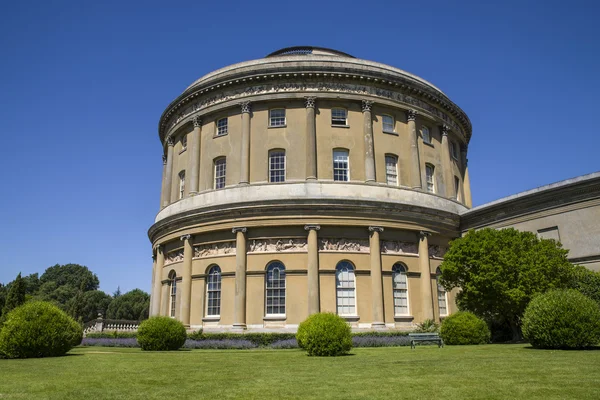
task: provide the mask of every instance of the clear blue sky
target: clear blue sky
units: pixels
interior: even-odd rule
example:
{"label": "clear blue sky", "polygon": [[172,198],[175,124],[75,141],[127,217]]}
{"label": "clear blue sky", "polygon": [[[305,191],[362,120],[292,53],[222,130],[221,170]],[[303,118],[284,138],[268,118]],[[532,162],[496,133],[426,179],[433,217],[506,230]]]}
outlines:
{"label": "clear blue sky", "polygon": [[0,209],[0,283],[12,280],[20,270],[25,274],[43,271],[52,264],[79,263],[87,266],[99,276],[102,290],[113,292],[119,284],[123,292],[138,287],[149,292],[152,266],[151,247],[146,233],[158,210],[162,160],[156,125],[164,107],[192,82],[207,72],[233,63],[261,57],[277,49],[294,45],[311,45],[335,48],[361,58],[387,63],[415,74],[437,85],[470,116],[474,130],[469,152],[469,164],[475,205],[546,184],[600,170],[599,94],[600,90],[600,1],[410,1],[369,2],[311,1],[284,2],[160,1],[0,1],[0,134],[2,139]]}

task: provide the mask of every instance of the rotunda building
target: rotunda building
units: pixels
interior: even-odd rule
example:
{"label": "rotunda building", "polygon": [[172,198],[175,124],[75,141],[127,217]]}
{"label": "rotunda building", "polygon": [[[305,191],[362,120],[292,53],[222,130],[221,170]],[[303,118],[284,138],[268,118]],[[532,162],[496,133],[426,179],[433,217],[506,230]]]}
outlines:
{"label": "rotunda building", "polygon": [[450,240],[461,235],[459,214],[472,206],[467,164],[467,147],[472,133],[468,116],[436,86],[408,72],[380,63],[359,59],[339,51],[315,47],[295,47],[278,50],[264,58],[240,63],[211,72],[193,83],[167,107],[159,121],[159,137],[163,147],[162,207],[149,231],[154,257],[150,315],[168,315],[181,321],[191,329],[294,329],[311,314],[321,311],[336,312],[356,328],[408,328],[427,319],[439,319],[455,310],[454,297],[437,284],[438,267]]}

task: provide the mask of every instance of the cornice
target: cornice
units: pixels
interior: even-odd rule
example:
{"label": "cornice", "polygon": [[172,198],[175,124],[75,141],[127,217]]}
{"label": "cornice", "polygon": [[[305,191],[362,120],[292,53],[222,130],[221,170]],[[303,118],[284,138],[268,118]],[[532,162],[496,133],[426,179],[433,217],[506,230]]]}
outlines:
{"label": "cornice", "polygon": [[[371,88],[364,94],[372,94],[376,97],[386,97],[396,101],[405,109],[419,108],[437,115],[441,110],[447,117],[440,120],[451,125],[450,115],[459,122],[450,127],[464,137],[466,142],[470,140],[472,129],[471,123],[466,114],[442,92],[425,81],[394,71],[374,67],[369,69],[369,65],[363,66],[357,72],[338,63],[324,63],[320,66],[286,62],[282,63],[260,65],[259,70],[244,70],[224,76],[212,77],[189,88],[172,102],[164,111],[159,122],[159,136],[162,142],[167,132],[183,119],[187,120],[196,115],[200,115],[208,107],[216,102],[223,102],[231,98],[241,99],[261,92],[256,86],[272,86],[277,87],[284,84],[297,86],[296,91],[308,96],[321,92],[329,92],[327,86],[344,84],[359,85]],[[338,94],[345,90],[337,89]],[[383,93],[387,90],[392,93]]]}

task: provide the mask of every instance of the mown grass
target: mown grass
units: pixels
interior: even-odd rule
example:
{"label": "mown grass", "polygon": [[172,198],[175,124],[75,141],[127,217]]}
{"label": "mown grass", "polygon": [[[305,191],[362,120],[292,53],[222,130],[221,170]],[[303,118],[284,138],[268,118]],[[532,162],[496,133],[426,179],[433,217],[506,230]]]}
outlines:
{"label": "mown grass", "polygon": [[334,358],[313,358],[298,350],[200,350],[169,352],[143,352],[138,349],[110,348],[76,348],[65,357],[42,359],[0,360],[0,399],[24,398],[41,399],[189,399],[193,398],[294,399],[306,398],[325,399],[347,398],[366,399],[470,399],[597,399],[600,387],[600,351],[552,351],[534,350],[524,345],[485,345],[481,346],[450,346],[440,349],[435,346],[421,346],[413,351],[409,347],[352,349],[352,355]]}

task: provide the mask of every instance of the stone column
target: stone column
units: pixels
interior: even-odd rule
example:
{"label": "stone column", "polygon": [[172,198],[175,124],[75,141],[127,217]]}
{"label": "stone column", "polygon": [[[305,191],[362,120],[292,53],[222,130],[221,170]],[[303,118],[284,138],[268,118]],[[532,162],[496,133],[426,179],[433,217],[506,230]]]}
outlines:
{"label": "stone column", "polygon": [[381,261],[380,238],[379,233],[383,231],[383,227],[371,226],[369,228],[370,236],[370,262],[371,270],[372,292],[372,305],[373,317],[371,327],[378,329],[385,328],[384,318],[383,295],[382,270]]}
{"label": "stone column", "polygon": [[433,303],[431,283],[431,278],[429,254],[428,238],[431,234],[422,230],[419,234],[419,258],[421,290],[422,316],[422,320],[433,319]]}
{"label": "stone column", "polygon": [[461,148],[461,154],[463,173],[463,200],[466,207],[471,208],[472,206],[472,199],[471,195],[470,182],[468,170],[468,166],[467,151],[468,149],[466,145],[462,145]]}
{"label": "stone column", "polygon": [[410,150],[411,154],[411,166],[410,170],[411,174],[411,178],[410,185],[415,189],[422,189],[421,174],[421,168],[419,155],[418,142],[418,137],[417,133],[415,119],[416,121],[416,114],[417,114],[415,110],[408,110],[407,112],[408,128],[411,146]]}
{"label": "stone column", "polygon": [[201,133],[202,121],[199,116],[195,116],[192,120],[194,128],[191,136],[190,162],[189,171],[189,195],[192,196],[198,194],[199,182],[200,154],[201,154]]}
{"label": "stone column", "polygon": [[161,298],[162,274],[163,269],[164,265],[164,258],[163,247],[159,244],[156,249],[156,260],[154,274],[154,278],[152,294],[152,315],[160,315]]}
{"label": "stone column", "polygon": [[168,148],[167,155],[167,161],[165,171],[166,178],[165,179],[163,206],[164,207],[168,206],[171,202],[172,173],[173,165],[173,156],[174,142],[171,136],[167,137],[167,144]]}
{"label": "stone column", "polygon": [[455,198],[454,177],[450,153],[448,134],[449,127],[445,125],[439,127],[442,134],[442,153],[441,155],[443,171],[445,190],[445,194],[447,198]]}
{"label": "stone column", "polygon": [[166,155],[162,155],[163,164],[162,175],[161,186],[160,207],[161,208],[162,208],[165,201],[166,192],[165,191],[166,170],[167,159]]}
{"label": "stone column", "polygon": [[372,124],[371,108],[373,103],[372,101],[362,100],[363,124],[363,129],[365,152],[365,178],[366,182],[375,182],[376,178],[374,151],[373,129]]}
{"label": "stone column", "polygon": [[190,323],[191,290],[192,259],[193,255],[193,249],[191,241],[191,235],[187,234],[180,237],[180,240],[184,242],[184,252],[182,276],[181,288],[180,311],[180,319],[184,326],[189,327]]}
{"label": "stone column", "polygon": [[318,236],[317,231],[321,229],[319,225],[305,225],[304,229],[308,231],[307,246],[307,256],[308,260],[307,269],[308,299],[308,316],[320,312],[319,272],[319,263]]}
{"label": "stone column", "polygon": [[317,180],[317,145],[316,130],[315,107],[315,97],[305,97],[306,117],[306,180]]}
{"label": "stone column", "polygon": [[251,112],[250,102],[243,102],[239,105],[241,106],[242,120],[242,131],[241,146],[240,169],[240,184],[249,184],[250,155],[250,110]]}
{"label": "stone column", "polygon": [[170,302],[170,290],[169,292],[170,287],[168,283],[162,284],[162,280],[161,282],[161,308],[160,315],[163,316],[169,316],[170,314],[169,312],[170,310],[169,306]]}
{"label": "stone column", "polygon": [[153,316],[155,311],[154,304],[154,300],[155,296],[154,292],[155,284],[156,272],[157,268],[156,263],[156,255],[154,249],[152,252],[152,260],[153,264],[152,271],[151,288],[150,293],[149,316]]}
{"label": "stone column", "polygon": [[237,227],[232,229],[232,232],[236,234],[236,261],[235,284],[234,316],[233,329],[246,329],[246,267],[247,261],[246,242],[246,238],[245,234],[248,228],[242,227]]}

